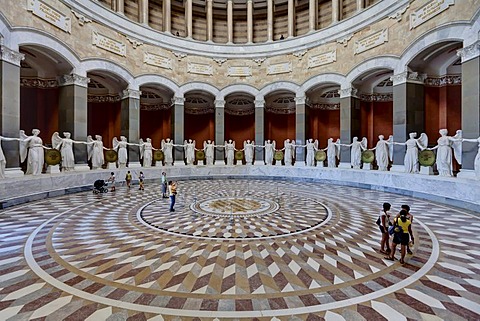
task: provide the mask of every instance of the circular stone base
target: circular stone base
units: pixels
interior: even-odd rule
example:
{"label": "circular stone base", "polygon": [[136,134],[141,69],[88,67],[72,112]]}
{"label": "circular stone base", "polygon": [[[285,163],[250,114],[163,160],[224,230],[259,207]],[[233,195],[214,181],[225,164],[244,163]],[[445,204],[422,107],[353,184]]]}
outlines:
{"label": "circular stone base", "polygon": [[198,214],[222,217],[243,217],[265,215],[274,212],[279,209],[279,204],[270,200],[260,199],[249,197],[228,197],[226,198],[217,198],[194,203],[190,205],[190,209]]}

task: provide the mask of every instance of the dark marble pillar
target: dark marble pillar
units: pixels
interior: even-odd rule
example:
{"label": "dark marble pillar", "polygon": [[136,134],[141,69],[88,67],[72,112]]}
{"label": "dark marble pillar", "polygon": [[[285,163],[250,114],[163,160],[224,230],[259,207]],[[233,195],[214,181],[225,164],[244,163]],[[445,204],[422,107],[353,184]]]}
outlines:
{"label": "dark marble pillar", "polygon": [[[1,45],[0,50],[0,136],[15,138],[19,137],[20,123],[20,62],[24,59],[24,55],[16,51],[10,49],[5,46]],[[6,177],[24,175],[20,169],[19,148],[18,141],[8,141],[4,140],[1,142],[6,161]]]}
{"label": "dark marble pillar", "polygon": [[[225,110],[224,112],[225,104],[225,100],[216,100],[215,103],[215,145],[224,145],[225,139],[225,133],[224,118]],[[223,148],[215,148],[215,165],[225,165],[225,152]]]}
{"label": "dark marble pillar", "polygon": [[[87,117],[88,111],[87,107],[88,87],[89,78],[73,74],[60,76],[58,79],[59,87],[59,117],[58,121],[59,125],[58,132],[63,136],[62,132],[70,132],[73,140],[80,141],[86,141],[87,133]],[[86,145],[80,144],[73,144],[76,165],[75,170],[88,170]]]}
{"label": "dark marble pillar", "polygon": [[[172,98],[174,103],[172,119],[173,125],[172,123],[173,133],[173,140],[174,144],[183,145],[184,143],[184,107],[185,97],[177,97]],[[174,164],[178,166],[185,165],[184,148],[176,146],[178,147],[174,147]]]}
{"label": "dark marble pillar", "polygon": [[[417,132],[417,139],[425,130],[425,115],[424,82],[426,78],[426,74],[419,74],[415,72],[404,72],[390,77],[393,82],[393,136],[395,142],[404,142],[409,138],[409,133],[413,132]],[[404,171],[404,166],[405,146],[401,145],[394,145],[394,150],[392,171]]]}
{"label": "dark marble pillar", "polygon": [[[296,145],[305,145],[306,127],[306,111],[305,100],[306,98],[304,94],[295,97],[296,107],[296,125],[295,129],[296,133],[295,142]],[[296,148],[295,166],[305,166],[305,155],[306,149],[301,147]]]}
{"label": "dark marble pillar", "polygon": [[[139,140],[140,118],[140,99],[141,91],[130,89],[123,90],[123,95],[121,103],[121,135],[127,137],[128,142],[138,144]],[[140,167],[139,147],[135,146],[128,146],[128,167]]]}
{"label": "dark marble pillar", "polygon": [[[265,140],[264,133],[264,120],[265,102],[262,98],[262,100],[255,100],[255,145],[263,145]],[[254,165],[264,165],[264,149],[260,147],[255,147],[255,160]]]}
{"label": "dark marble pillar", "polygon": [[[356,97],[357,89],[353,87],[349,88],[339,90],[340,98],[340,139],[342,144],[349,144],[352,142],[352,138],[356,136],[360,138],[360,100]],[[351,168],[351,149],[347,147],[341,147],[340,162],[339,168]]]}
{"label": "dark marble pillar", "polygon": [[[458,55],[462,58],[462,128],[464,138],[473,139],[480,137],[480,41],[458,51]],[[477,154],[478,148],[478,143],[464,142],[462,147],[462,169],[458,175],[459,177],[474,176],[474,160]]]}

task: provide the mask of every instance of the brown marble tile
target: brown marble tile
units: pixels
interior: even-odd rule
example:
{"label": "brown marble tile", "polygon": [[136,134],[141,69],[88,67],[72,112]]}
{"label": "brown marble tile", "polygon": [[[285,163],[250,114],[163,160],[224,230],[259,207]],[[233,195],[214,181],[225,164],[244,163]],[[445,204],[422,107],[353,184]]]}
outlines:
{"label": "brown marble tile", "polygon": [[104,287],[104,285],[100,283],[94,283],[92,284],[82,290],[88,293],[92,294],[96,292],[100,289]]}
{"label": "brown marble tile", "polygon": [[98,307],[98,303],[93,303],[81,307],[81,308],[77,310],[65,318],[63,321],[73,321],[84,320],[87,318],[96,311]]}
{"label": "brown marble tile", "polygon": [[200,309],[200,310],[217,311],[218,309],[218,300],[210,299],[204,299],[202,302]]}
{"label": "brown marble tile", "polygon": [[166,306],[166,308],[181,309],[182,309],[187,299],[187,298],[172,297]]}
{"label": "brown marble tile", "polygon": [[128,321],[146,321],[147,319],[144,313],[138,313],[136,314],[131,316],[126,319]]}
{"label": "brown marble tile", "polygon": [[0,289],[0,294],[7,294],[16,291],[20,289],[36,283],[36,280],[32,279],[27,279],[11,285],[6,287],[1,290]]}
{"label": "brown marble tile", "polygon": [[28,312],[33,311],[53,301],[61,296],[61,292],[57,291],[53,292],[51,292],[35,300],[30,302],[23,306],[19,313]]}
{"label": "brown marble tile", "polygon": [[235,285],[235,274],[231,274],[233,275],[230,275],[224,279],[223,279],[221,288],[221,292],[224,292],[229,289],[233,286]]}
{"label": "brown marble tile", "polygon": [[430,314],[435,314],[433,310],[427,305],[413,298],[406,294],[396,292],[398,293],[395,293],[396,298],[407,305],[413,309],[417,310],[419,312]]}
{"label": "brown marble tile", "polygon": [[235,310],[238,311],[251,311],[253,310],[253,306],[252,301],[247,299],[242,299],[244,300],[235,300]]}
{"label": "brown marble tile", "polygon": [[283,309],[287,309],[288,307],[288,306],[283,298],[269,298],[268,300],[270,307],[272,310]]}
{"label": "brown marble tile", "polygon": [[446,309],[466,319],[467,320],[480,320],[480,315],[472,311],[465,308],[454,303],[446,302],[442,302]]}
{"label": "brown marble tile", "polygon": [[306,295],[300,295],[299,297],[302,302],[305,306],[308,306],[317,305],[321,303],[316,299],[314,295],[310,294]]}
{"label": "brown marble tile", "polygon": [[130,291],[127,290],[118,288],[111,292],[107,297],[108,298],[112,299],[119,300],[126,294]]}
{"label": "brown marble tile", "polygon": [[318,315],[311,313],[307,315],[306,321],[323,321],[326,320],[322,317],[321,317]]}

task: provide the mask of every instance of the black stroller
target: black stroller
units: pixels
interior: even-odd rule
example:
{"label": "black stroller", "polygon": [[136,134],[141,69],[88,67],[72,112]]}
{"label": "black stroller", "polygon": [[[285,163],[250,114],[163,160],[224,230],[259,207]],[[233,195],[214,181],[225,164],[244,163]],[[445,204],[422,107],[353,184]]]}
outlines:
{"label": "black stroller", "polygon": [[94,187],[93,192],[94,194],[103,193],[107,193],[108,191],[107,187],[107,183],[103,180],[96,180],[94,183]]}

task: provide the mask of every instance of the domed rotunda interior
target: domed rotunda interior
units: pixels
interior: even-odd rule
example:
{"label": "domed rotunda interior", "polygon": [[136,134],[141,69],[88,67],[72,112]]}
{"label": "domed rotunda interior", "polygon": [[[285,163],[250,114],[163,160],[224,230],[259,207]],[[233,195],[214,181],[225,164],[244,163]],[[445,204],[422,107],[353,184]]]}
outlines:
{"label": "domed rotunda interior", "polygon": [[480,1],[470,0],[27,0],[15,2],[0,0],[0,320],[269,320],[480,320],[480,237]]}

